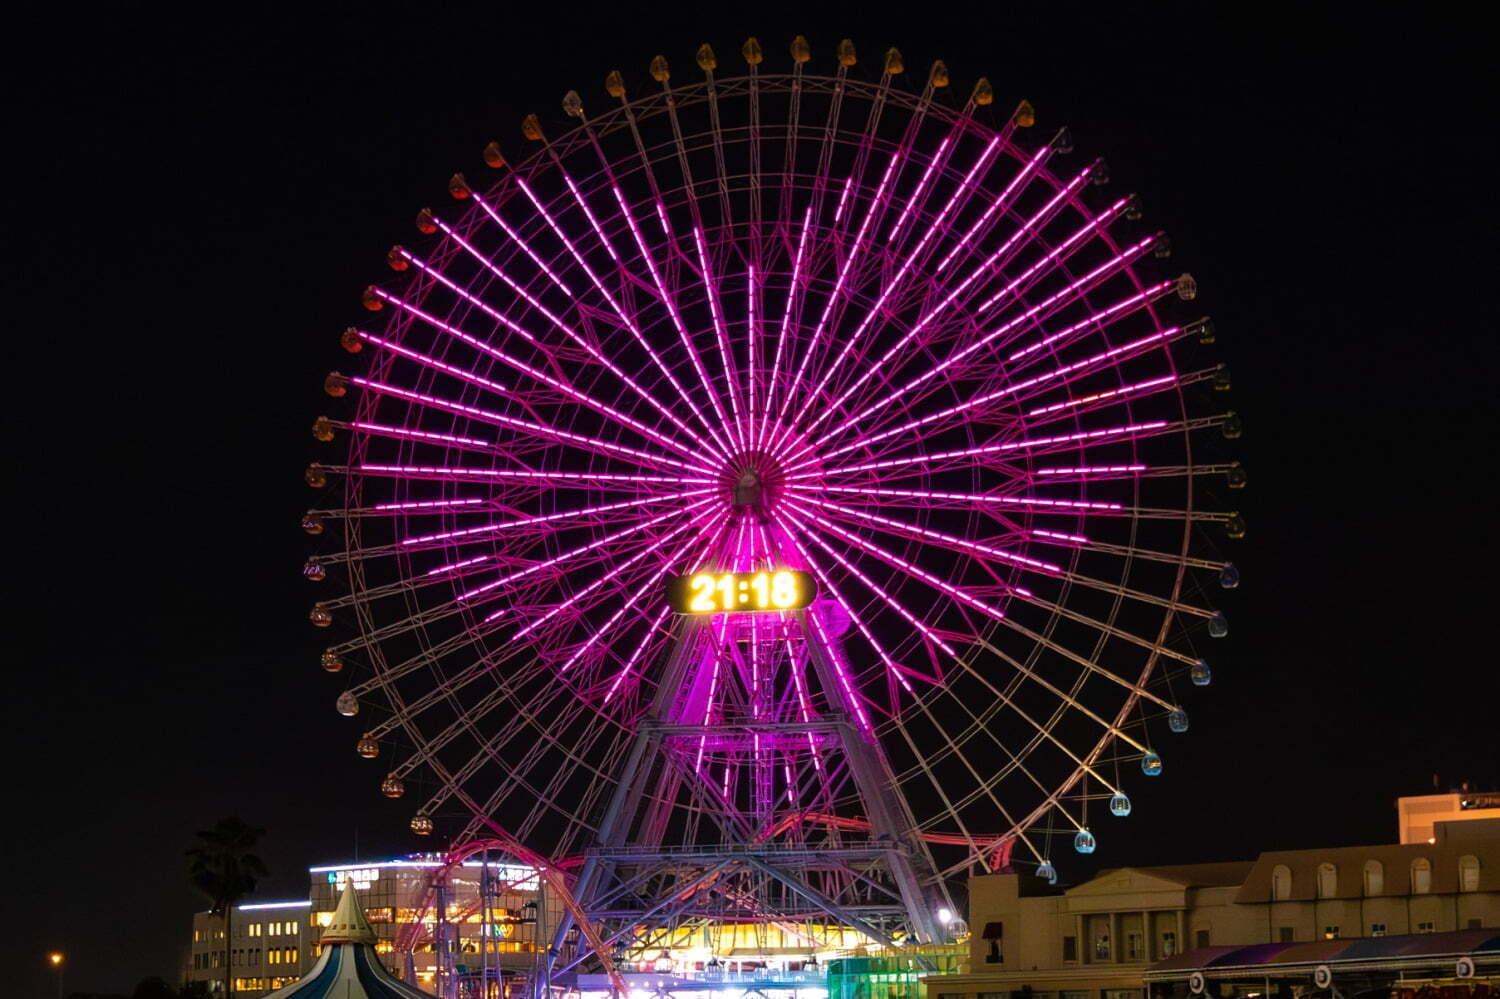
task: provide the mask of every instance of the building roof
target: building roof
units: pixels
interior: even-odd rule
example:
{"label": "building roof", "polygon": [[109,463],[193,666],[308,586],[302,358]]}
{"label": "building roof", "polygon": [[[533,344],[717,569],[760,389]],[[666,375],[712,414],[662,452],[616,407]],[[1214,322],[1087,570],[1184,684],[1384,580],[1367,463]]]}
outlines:
{"label": "building roof", "polygon": [[1199,948],[1157,963],[1145,972],[1147,979],[1180,978],[1194,971],[1209,972],[1249,969],[1271,974],[1277,969],[1291,970],[1310,968],[1325,964],[1335,969],[1341,965],[1378,965],[1425,959],[1483,958],[1485,964],[1500,963],[1500,930],[1491,928],[1440,933],[1417,934],[1293,943],[1280,943]]}
{"label": "building roof", "polygon": [[1242,884],[1254,866],[1252,860],[1193,864],[1120,868],[1101,871],[1098,876],[1102,877],[1117,870],[1131,870],[1188,887],[1214,887],[1237,886]]}
{"label": "building roof", "polygon": [[374,947],[376,936],[359,904],[353,880],[348,879],[330,923],[320,938],[321,954],[312,969],[297,982],[270,994],[267,999],[408,999],[434,999],[431,995],[397,979],[381,964]]}

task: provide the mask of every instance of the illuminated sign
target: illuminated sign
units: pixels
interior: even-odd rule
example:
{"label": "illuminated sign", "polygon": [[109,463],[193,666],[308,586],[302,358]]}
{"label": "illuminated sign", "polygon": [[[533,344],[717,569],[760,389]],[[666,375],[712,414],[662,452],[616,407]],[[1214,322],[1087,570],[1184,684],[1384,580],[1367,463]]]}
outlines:
{"label": "illuminated sign", "polygon": [[376,869],[350,869],[346,868],[328,872],[327,877],[328,883],[341,887],[347,878],[353,879],[356,890],[367,890],[380,876],[380,871]]}
{"label": "illuminated sign", "polygon": [[669,584],[668,597],[672,610],[680,614],[703,614],[756,611],[784,611],[805,608],[818,596],[816,582],[809,573],[793,570],[779,570],[738,573],[700,573],[678,577]]}

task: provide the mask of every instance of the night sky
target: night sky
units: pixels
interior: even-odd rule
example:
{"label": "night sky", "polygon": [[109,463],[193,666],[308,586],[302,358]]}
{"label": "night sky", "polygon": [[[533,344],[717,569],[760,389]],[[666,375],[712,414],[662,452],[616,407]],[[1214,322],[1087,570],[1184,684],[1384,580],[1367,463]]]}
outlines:
{"label": "night sky", "polygon": [[1221,601],[1234,630],[1214,651],[1215,686],[1194,701],[1190,752],[1174,754],[1161,781],[1134,785],[1133,836],[1101,839],[1101,866],[1248,858],[1263,849],[1392,841],[1395,797],[1466,779],[1500,789],[1495,651],[1496,279],[1491,33],[1433,5],[1391,16],[1372,5],[1282,15],[1263,5],[911,4],[885,15],[869,5],[826,14],[744,5],[706,17],[619,3],[605,7],[493,4],[474,18],[364,9],[329,18],[246,6],[201,11],[213,24],[152,13],[13,23],[7,160],[21,171],[5,188],[9,256],[3,346],[8,397],[7,770],[0,875],[4,995],[44,994],[46,949],[68,951],[68,989],[126,990],[148,973],[176,979],[198,897],[185,885],[182,853],[195,831],[230,813],[267,827],[265,899],[303,895],[308,864],[392,855],[430,845],[405,831],[410,806],[378,797],[379,766],[355,758],[355,726],[332,711],[340,681],[317,668],[322,637],[306,624],[312,588],[298,576],[310,540],[298,529],[323,375],[341,359],[336,334],[362,314],[357,298],[423,204],[443,204],[452,171],[483,175],[479,152],[492,138],[520,156],[523,113],[561,122],[558,100],[571,87],[597,103],[610,68],[638,80],[659,51],[686,73],[698,44],[709,40],[732,75],[740,41],[755,33],[777,67],[794,33],[811,39],[815,70],[831,70],[833,44],[851,35],[869,73],[888,44],[900,45],[912,74],[943,57],[961,91],[988,74],[1002,106],[1029,97],[1044,127],[1072,125],[1080,158],[1107,155],[1117,191],[1138,191],[1215,317],[1244,426],[1246,540],[1225,543],[1245,582]]}

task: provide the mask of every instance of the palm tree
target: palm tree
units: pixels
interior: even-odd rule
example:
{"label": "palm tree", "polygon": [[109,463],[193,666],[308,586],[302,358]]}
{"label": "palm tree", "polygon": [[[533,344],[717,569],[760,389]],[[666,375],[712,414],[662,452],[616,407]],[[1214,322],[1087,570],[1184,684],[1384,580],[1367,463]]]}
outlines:
{"label": "palm tree", "polygon": [[232,990],[231,948],[231,921],[233,906],[255,890],[257,879],[269,875],[262,860],[252,852],[265,830],[247,824],[237,817],[222,818],[213,828],[196,832],[196,844],[186,851],[189,862],[188,879],[192,886],[211,900],[211,914],[221,915],[224,922],[224,967],[226,999]]}

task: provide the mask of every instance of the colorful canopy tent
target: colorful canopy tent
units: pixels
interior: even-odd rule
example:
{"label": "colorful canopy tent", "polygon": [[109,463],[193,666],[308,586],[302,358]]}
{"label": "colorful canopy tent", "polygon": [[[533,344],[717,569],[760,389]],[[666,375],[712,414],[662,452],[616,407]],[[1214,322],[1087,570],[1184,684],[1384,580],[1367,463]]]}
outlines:
{"label": "colorful canopy tent", "polygon": [[[1301,942],[1199,948],[1154,964],[1143,976],[1149,984],[1160,986],[1186,982],[1192,992],[1213,991],[1208,983],[1240,980],[1255,981],[1312,980],[1321,987],[1317,979],[1326,973],[1330,980],[1357,975],[1366,982],[1398,977],[1486,978],[1500,973],[1500,929],[1484,928],[1449,932]],[[1461,962],[1466,963],[1466,973],[1460,971]]]}
{"label": "colorful canopy tent", "polygon": [[408,999],[433,999],[432,995],[397,979],[382,965],[375,951],[376,935],[358,903],[356,891],[351,878],[345,885],[331,922],[324,930],[320,939],[322,951],[314,967],[298,981],[271,994],[266,999]]}

